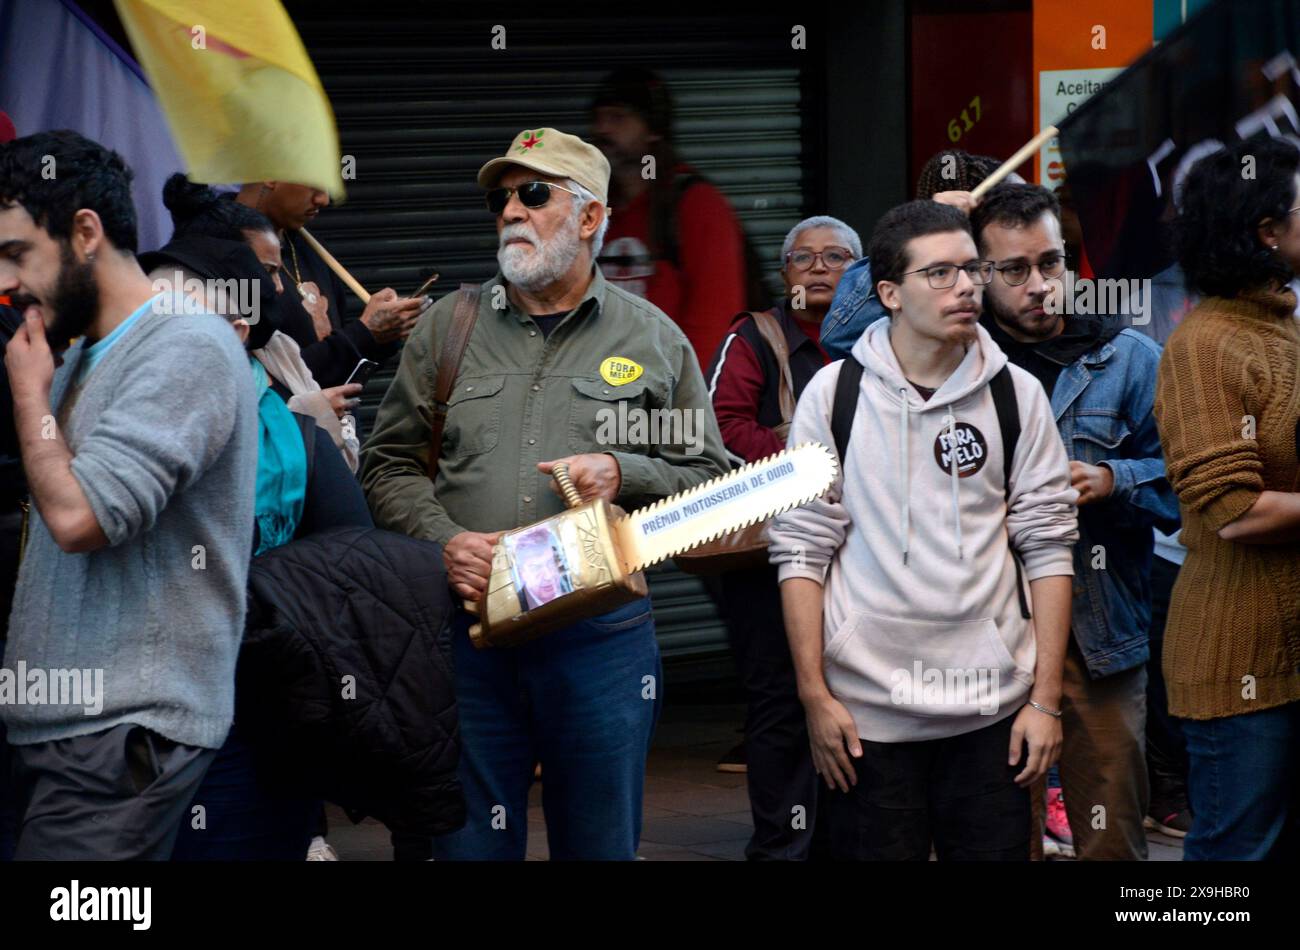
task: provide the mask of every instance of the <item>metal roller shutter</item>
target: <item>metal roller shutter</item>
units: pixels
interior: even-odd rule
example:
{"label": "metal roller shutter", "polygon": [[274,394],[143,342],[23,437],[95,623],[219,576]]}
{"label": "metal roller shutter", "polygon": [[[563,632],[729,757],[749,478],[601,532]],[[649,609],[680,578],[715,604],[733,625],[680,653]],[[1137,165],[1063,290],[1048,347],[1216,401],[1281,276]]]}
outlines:
{"label": "metal roller shutter", "polygon": [[[728,194],[773,279],[784,235],[802,216],[817,188],[806,169],[804,116],[821,112],[807,109],[810,59],[790,48],[790,21],[759,17],[589,18],[569,16],[518,18],[502,12],[489,19],[454,19],[370,10],[366,22],[319,12],[312,4],[286,4],[332,100],[344,155],[354,157],[356,178],[348,183],[348,201],[322,215],[312,232],[372,291],[387,286],[408,294],[432,271],[442,275],[431,293],[440,297],[464,280],[483,280],[495,273],[495,232],[474,179],[478,166],[500,152],[520,127],[549,125],[587,136],[589,103],[598,80],[615,65],[636,63],[656,68],[670,85],[676,105],[675,138],[680,154]],[[715,653],[726,641],[715,610],[699,582],[670,567],[651,576],[661,640],[668,654]],[[373,377],[364,395],[359,420],[367,433],[396,361]],[[493,26],[504,25],[506,49],[492,49]]]}

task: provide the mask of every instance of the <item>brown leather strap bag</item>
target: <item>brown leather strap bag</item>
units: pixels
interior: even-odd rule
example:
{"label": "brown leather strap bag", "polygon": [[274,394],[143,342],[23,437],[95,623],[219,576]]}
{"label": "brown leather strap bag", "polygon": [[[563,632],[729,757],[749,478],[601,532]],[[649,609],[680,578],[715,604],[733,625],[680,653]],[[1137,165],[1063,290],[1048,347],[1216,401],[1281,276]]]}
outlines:
{"label": "brown leather strap bag", "polygon": [[789,429],[795,407],[792,378],[789,362],[789,352],[784,332],[774,315],[769,311],[750,313],[762,337],[775,353],[779,369],[778,394],[779,409],[782,421],[772,429],[779,436],[783,443],[787,441]]}
{"label": "brown leather strap bag", "polygon": [[462,283],[459,290],[454,312],[439,354],[434,396],[434,407],[431,425],[428,471],[429,479],[434,479],[437,473],[449,400],[452,394],[463,356],[477,321],[481,289],[479,285],[471,283]]}
{"label": "brown leather strap bag", "polygon": [[[729,533],[675,557],[674,562],[683,572],[700,575],[715,574],[758,567],[767,563],[767,519]],[[784,444],[787,439],[795,405],[788,349],[783,329],[771,311],[749,313],[761,335],[775,354],[779,369],[778,399],[782,422],[772,428]]]}

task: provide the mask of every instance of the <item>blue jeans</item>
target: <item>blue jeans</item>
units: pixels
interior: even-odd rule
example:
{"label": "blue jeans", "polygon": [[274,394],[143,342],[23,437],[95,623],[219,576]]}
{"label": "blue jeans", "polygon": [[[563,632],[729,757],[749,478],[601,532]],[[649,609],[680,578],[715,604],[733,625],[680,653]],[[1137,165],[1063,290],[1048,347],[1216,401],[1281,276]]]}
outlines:
{"label": "blue jeans", "polygon": [[518,647],[475,649],[467,638],[471,617],[459,610],[454,625],[455,678],[462,745],[458,773],[466,797],[467,823],[461,830],[434,838],[434,858],[440,860],[523,860],[526,852],[528,795],[536,762],[543,768],[543,804],[551,860],[633,860],[639,843],[646,757],[662,699],[662,673],[649,599],[641,599],[604,615],[561,629]]}
{"label": "blue jeans", "polygon": [[1289,847],[1294,858],[1295,834],[1278,846],[1289,823],[1296,823],[1297,761],[1300,756],[1300,701],[1258,712],[1209,720],[1180,720],[1189,758],[1188,790],[1193,817],[1192,827],[1184,843],[1184,860],[1260,860],[1278,856]]}

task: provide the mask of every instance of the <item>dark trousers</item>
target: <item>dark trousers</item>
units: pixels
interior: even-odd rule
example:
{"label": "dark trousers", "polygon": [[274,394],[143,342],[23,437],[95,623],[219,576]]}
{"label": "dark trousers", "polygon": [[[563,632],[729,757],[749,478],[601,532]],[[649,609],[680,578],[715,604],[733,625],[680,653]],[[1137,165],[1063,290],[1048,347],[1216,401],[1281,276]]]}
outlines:
{"label": "dark trousers", "polygon": [[170,855],[183,814],[215,754],[210,750],[174,743],[142,727],[126,723],[98,733],[68,739],[11,747],[21,816],[15,858],[19,860],[166,860]]}
{"label": "dark trousers", "polygon": [[[4,725],[0,722],[0,862],[12,861],[15,847],[18,815],[12,776],[12,751],[6,741],[6,731]],[[0,641],[0,656],[3,651],[3,641]]]}
{"label": "dark trousers", "polygon": [[1148,662],[1146,740],[1152,807],[1177,808],[1185,802],[1188,761],[1186,741],[1178,721],[1169,715],[1167,693],[1162,668],[1163,639],[1172,589],[1180,567],[1156,555],[1152,560],[1151,583],[1151,597],[1150,658]]}
{"label": "dark trousers", "polygon": [[748,701],[745,728],[745,754],[754,833],[745,850],[749,860],[806,860],[810,855],[816,818],[817,778],[813,768],[804,710],[798,697],[795,673],[785,629],[776,567],[764,566],[751,570],[730,572],[716,579],[728,627],[729,636]]}
{"label": "dark trousers", "polygon": [[862,861],[927,861],[933,848],[941,861],[1028,861],[1030,848],[1031,809],[1030,790],[1016,785],[1013,778],[1023,770],[1026,751],[1017,766],[1007,765],[1011,729],[1017,714],[1012,714],[993,724],[962,735],[942,739],[895,743],[861,741],[864,755],[853,761],[858,782],[847,792],[823,790],[818,818],[818,854],[833,860]]}
{"label": "dark trousers", "polygon": [[[3,660],[7,628],[19,566],[19,543],[21,531],[22,512],[14,508],[0,513],[0,664]],[[12,785],[11,754],[5,740],[5,726],[0,722],[0,861],[12,860],[15,842],[17,820],[15,794]]]}
{"label": "dark trousers", "polygon": [[1072,632],[1067,648],[1062,681],[1063,740],[1059,768],[1066,810],[1078,860],[1146,860],[1148,853],[1143,821],[1148,811],[1149,797],[1145,752],[1146,668],[1144,664],[1094,680]]}
{"label": "dark trousers", "polygon": [[218,752],[179,825],[172,861],[304,861],[312,834],[324,811],[320,797],[283,786],[273,775],[273,770],[259,756],[266,754],[241,735],[236,724]]}

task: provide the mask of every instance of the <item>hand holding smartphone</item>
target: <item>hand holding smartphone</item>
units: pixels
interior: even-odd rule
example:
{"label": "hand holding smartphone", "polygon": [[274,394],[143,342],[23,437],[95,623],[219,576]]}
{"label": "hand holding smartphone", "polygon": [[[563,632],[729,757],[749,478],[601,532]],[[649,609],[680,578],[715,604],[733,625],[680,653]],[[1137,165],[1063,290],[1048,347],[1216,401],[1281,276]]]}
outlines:
{"label": "hand holding smartphone", "polygon": [[364,358],[359,361],[350,375],[343,385],[355,383],[364,386],[368,381],[379,366],[377,362]]}

